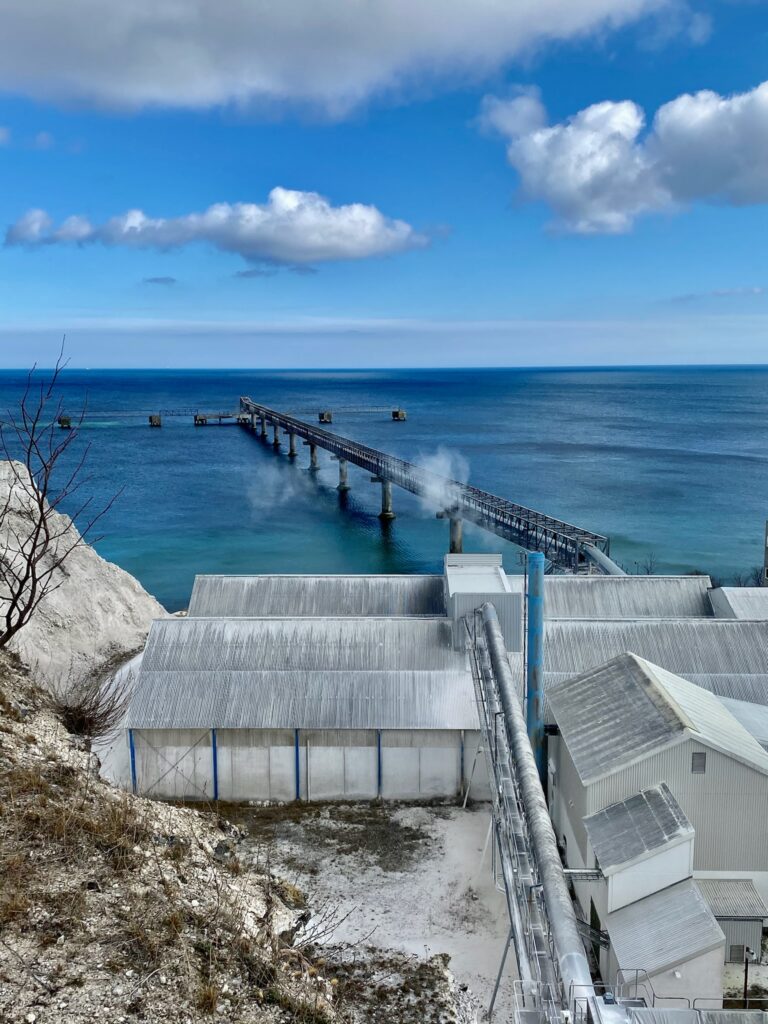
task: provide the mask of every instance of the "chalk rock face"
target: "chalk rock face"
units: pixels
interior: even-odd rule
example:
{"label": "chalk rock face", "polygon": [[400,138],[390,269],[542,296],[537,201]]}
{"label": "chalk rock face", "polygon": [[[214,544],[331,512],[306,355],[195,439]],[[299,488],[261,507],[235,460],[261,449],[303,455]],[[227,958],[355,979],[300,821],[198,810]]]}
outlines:
{"label": "chalk rock face", "polygon": [[[117,664],[142,647],[152,619],[167,615],[165,610],[132,576],[114,564],[106,561],[88,543],[80,543],[69,555],[61,568],[55,569],[53,579],[59,586],[45,597],[28,622],[12,639],[9,647],[34,669],[40,682],[63,681],[70,675],[76,678],[93,671],[102,671]],[[1,461],[0,469],[0,558],[17,566],[21,559],[19,548],[30,533],[29,510],[32,504],[27,488],[19,483],[9,462]],[[79,535],[73,525],[65,535],[53,543],[41,563],[46,569],[56,561],[56,548],[69,547]],[[53,534],[60,534],[71,522],[67,516],[51,511]],[[0,627],[7,607],[7,594],[0,579]],[[19,474],[25,474],[24,468],[16,463]]]}

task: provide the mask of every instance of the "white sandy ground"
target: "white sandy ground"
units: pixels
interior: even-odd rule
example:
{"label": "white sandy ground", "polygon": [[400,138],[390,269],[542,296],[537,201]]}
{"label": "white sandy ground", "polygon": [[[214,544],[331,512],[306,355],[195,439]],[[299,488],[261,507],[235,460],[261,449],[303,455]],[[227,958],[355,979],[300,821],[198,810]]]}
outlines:
{"label": "white sandy ground", "polygon": [[[469,986],[478,1021],[484,1019],[509,928],[504,894],[495,888],[490,867],[490,850],[480,865],[491,816],[485,804],[466,810],[456,807],[392,806],[391,827],[396,836],[399,826],[417,830],[423,838],[412,857],[399,870],[383,870],[365,845],[351,852],[340,852],[332,836],[352,827],[355,813],[365,816],[364,806],[345,805],[344,822],[334,821],[335,807],[327,805],[320,813],[327,823],[327,837],[319,837],[317,820],[308,818],[317,811],[309,804],[306,819],[282,824],[270,848],[273,870],[292,881],[309,894],[310,905],[331,905],[339,922],[328,941],[335,942],[364,943],[417,955],[448,953],[451,970],[459,986]],[[514,950],[510,950],[494,1020],[509,1020],[515,971]],[[257,848],[257,856],[264,858],[264,849],[255,832],[251,841]]]}

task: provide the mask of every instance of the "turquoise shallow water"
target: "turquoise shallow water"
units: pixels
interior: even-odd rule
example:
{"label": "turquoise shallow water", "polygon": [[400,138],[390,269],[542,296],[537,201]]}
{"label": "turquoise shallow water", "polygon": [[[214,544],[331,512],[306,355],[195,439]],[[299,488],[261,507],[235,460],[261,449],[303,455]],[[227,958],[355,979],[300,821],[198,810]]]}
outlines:
{"label": "turquoise shallow water", "polygon": [[[162,430],[148,429],[149,412],[179,407],[235,408],[240,395],[314,419],[319,408],[335,409],[333,429],[390,452],[467,478],[474,484],[611,537],[613,556],[633,572],[653,554],[657,571],[707,571],[725,578],[761,563],[764,522],[768,514],[768,368],[662,369],[625,370],[335,371],[67,371],[61,381],[67,408],[76,409],[86,393],[90,412],[80,441],[90,444],[88,489],[100,500],[121,487],[122,493],[100,527],[99,551],[131,572],[170,609],[185,607],[195,572],[437,572],[447,543],[447,526],[412,496],[394,490],[396,520],[384,529],[377,517],[379,492],[362,472],[350,468],[351,491],[345,501],[336,493],[337,467],[324,456],[318,477],[308,474],[305,448],[294,465],[237,427],[193,428],[190,416],[165,418]],[[473,527],[465,532],[465,550],[503,550],[508,571],[519,569],[519,550]],[[24,378],[17,372],[0,372],[0,416],[17,402]],[[394,424],[388,415],[359,409],[404,405],[408,421]]]}

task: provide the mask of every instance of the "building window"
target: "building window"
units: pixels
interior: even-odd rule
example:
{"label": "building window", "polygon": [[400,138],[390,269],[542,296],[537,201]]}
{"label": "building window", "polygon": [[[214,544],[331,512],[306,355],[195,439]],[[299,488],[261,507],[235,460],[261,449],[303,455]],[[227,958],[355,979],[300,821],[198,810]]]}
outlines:
{"label": "building window", "polygon": [[734,963],[743,963],[746,957],[745,945],[731,945],[729,948],[729,962]]}
{"label": "building window", "polygon": [[691,772],[694,774],[705,774],[706,770],[706,752],[693,752],[691,759]]}

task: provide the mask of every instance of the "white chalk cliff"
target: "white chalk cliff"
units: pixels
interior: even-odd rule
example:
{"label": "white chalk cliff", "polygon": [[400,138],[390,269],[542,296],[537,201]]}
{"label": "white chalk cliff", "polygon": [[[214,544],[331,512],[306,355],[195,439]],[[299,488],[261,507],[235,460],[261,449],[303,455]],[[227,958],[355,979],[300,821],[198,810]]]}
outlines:
{"label": "white chalk cliff", "polygon": [[[90,671],[101,671],[122,661],[143,646],[151,621],[167,614],[162,606],[129,574],[116,565],[105,560],[88,543],[82,543],[72,551],[61,569],[55,570],[55,577],[62,585],[45,597],[29,621],[12,639],[9,648],[35,669],[38,681],[63,680],[71,673],[75,678]],[[5,559],[18,557],[16,537],[27,536],[30,522],[23,515],[31,500],[18,483],[9,462],[3,460],[0,464],[0,509],[7,509],[0,523],[0,552]],[[67,516],[52,511],[55,532],[59,533],[69,521]],[[55,559],[55,542],[43,559],[43,566],[50,566]],[[75,535],[70,531],[63,542],[70,546]],[[0,618],[5,614],[4,602],[0,598]]]}

